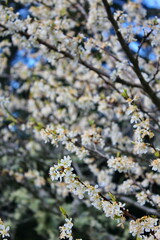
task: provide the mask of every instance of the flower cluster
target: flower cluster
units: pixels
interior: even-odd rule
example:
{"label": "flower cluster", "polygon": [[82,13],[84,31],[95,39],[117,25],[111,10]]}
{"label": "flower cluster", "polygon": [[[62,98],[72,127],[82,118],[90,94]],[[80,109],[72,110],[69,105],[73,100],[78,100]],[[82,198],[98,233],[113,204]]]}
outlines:
{"label": "flower cluster", "polygon": [[33,181],[35,186],[38,187],[43,187],[41,186],[45,185],[45,179],[44,178],[40,176],[39,172],[35,170],[29,170],[29,171],[24,173],[25,178],[29,180],[32,180]]}
{"label": "flower cluster", "polygon": [[[85,130],[82,134],[80,131],[74,130],[68,130],[67,128],[60,126],[47,126],[47,128],[46,129],[42,129],[40,133],[41,133],[42,138],[47,142],[50,140],[52,144],[53,144],[57,146],[60,141],[65,147],[68,151],[76,153],[76,154],[79,158],[83,158],[88,153],[87,148],[88,147],[93,146],[97,146],[101,148],[103,148],[105,144],[104,139],[103,140],[101,131],[102,132],[100,128],[95,128],[93,127],[87,130]],[[81,143],[80,145],[78,139],[81,139]]]}
{"label": "flower cluster", "polygon": [[143,191],[142,191],[138,193],[137,192],[136,197],[138,202],[142,205],[146,204],[145,203],[148,199],[148,198],[147,194]]}
{"label": "flower cluster", "polygon": [[[154,228],[156,232],[158,221],[158,219],[157,218],[147,217],[149,216],[145,216],[141,218],[136,220],[137,221],[132,220],[130,223],[130,231],[132,234],[134,236],[139,235],[137,236],[141,239],[145,239],[145,235],[143,236],[144,233],[147,232],[145,233],[150,233],[150,235],[151,237],[154,230]],[[160,230],[157,230],[157,234],[159,234],[158,231]],[[151,233],[149,232],[153,232]]]}
{"label": "flower cluster", "polygon": [[103,210],[105,213],[106,217],[111,217],[113,220],[116,216],[116,218],[121,218],[123,214],[123,211],[125,204],[122,204],[120,201],[119,203],[113,202],[111,205],[111,203],[107,201],[103,201],[102,205],[103,209]]}
{"label": "flower cluster", "polygon": [[115,157],[114,159],[113,155],[108,161],[108,165],[110,169],[111,168],[120,172],[125,172],[130,171],[134,172],[137,165],[133,160],[132,158],[129,158],[125,156],[123,157]]}
{"label": "flower cluster", "polygon": [[157,206],[160,207],[160,197],[157,193],[156,196],[154,193],[151,197],[154,203],[156,203]]}
{"label": "flower cluster", "polygon": [[42,138],[47,142],[50,140],[52,144],[53,144],[57,146],[60,141],[65,147],[68,151],[76,153],[79,158],[83,158],[87,153],[88,151],[83,147],[85,146],[77,147],[76,144],[78,140],[78,135],[79,135],[77,131],[76,130],[70,131],[67,129],[61,126],[49,126],[45,129],[42,129],[40,133],[41,133]]}
{"label": "flower cluster", "polygon": [[34,186],[39,188],[45,185],[45,181],[44,177],[40,176],[40,175],[39,171],[35,170],[28,170],[28,171],[23,173],[21,172],[16,172],[12,170],[8,171],[8,170],[3,173],[7,174],[8,174],[8,175],[13,177],[17,182],[22,184],[27,180],[31,182],[31,183],[35,185]]}
{"label": "flower cluster", "polygon": [[62,177],[67,185],[67,188],[81,199],[84,198],[84,194],[87,193],[93,206],[97,208],[98,209],[103,209],[104,212],[107,217],[111,217],[113,219],[118,216],[119,218],[123,217],[123,211],[125,204],[120,203],[117,203],[115,199],[111,200],[108,200],[101,195],[99,190],[97,186],[91,186],[91,185],[87,183],[83,183],[76,174],[73,173],[73,169],[71,166],[72,161],[69,156],[65,157],[58,162],[58,164],[53,167],[50,168],[50,176],[52,180],[58,180],[62,181]]}
{"label": "flower cluster", "polygon": [[129,179],[125,180],[122,184],[118,186],[118,191],[119,193],[123,193],[127,194],[135,192],[138,188],[139,187],[135,186],[133,180]]}
{"label": "flower cluster", "polygon": [[73,226],[72,219],[68,219],[66,218],[65,220],[66,224],[65,222],[64,226],[59,227],[60,229],[60,233],[61,231],[60,235],[60,239],[69,238],[67,239],[72,240],[73,239],[72,234],[72,228]]}
{"label": "flower cluster", "polygon": [[[72,218],[65,218],[65,223],[64,225],[59,227],[60,231],[60,239],[64,239],[67,238],[69,240],[73,240],[72,231],[73,224],[72,222]],[[83,240],[81,239],[75,239],[78,240]]]}
{"label": "flower cluster", "polygon": [[64,158],[60,160],[58,164],[53,167],[50,168],[50,172],[49,173],[52,180],[58,180],[58,178],[61,182],[63,177],[64,179],[64,180],[67,185],[68,189],[76,195],[81,199],[84,197],[84,192],[85,194],[86,189],[85,185],[81,184],[81,183],[76,175],[76,174],[73,173],[73,169],[71,166],[72,161],[69,156],[65,156]]}
{"label": "flower cluster", "polygon": [[102,138],[100,132],[101,134],[101,129],[99,128],[100,129],[96,128],[97,129],[93,128],[85,131],[84,132],[82,135],[81,140],[82,138],[82,143],[85,147],[86,144],[87,146],[90,145],[94,144],[98,145],[97,144],[102,148],[103,148],[105,144],[103,139]]}
{"label": "flower cluster", "polygon": [[0,98],[0,107],[3,108],[9,103],[9,98],[2,96]]}
{"label": "flower cluster", "polygon": [[153,160],[151,164],[153,170],[156,171],[160,172],[160,158],[156,158],[158,159]]}
{"label": "flower cluster", "polygon": [[128,98],[127,101],[129,105],[127,112],[130,116],[131,114],[131,118],[130,122],[134,124],[133,126],[135,129],[134,136],[135,140],[134,145],[135,143],[135,152],[139,154],[147,153],[149,149],[150,145],[145,143],[144,141],[144,137],[147,136],[151,139],[152,138],[154,137],[154,133],[150,130],[149,118],[141,112],[138,108],[136,104],[136,102],[138,99],[137,95],[134,99],[132,99]]}
{"label": "flower cluster", "polygon": [[0,219],[0,237],[1,235],[4,240],[5,240],[5,238],[10,236],[8,232],[10,228],[9,227],[9,226],[6,227],[3,221]]}

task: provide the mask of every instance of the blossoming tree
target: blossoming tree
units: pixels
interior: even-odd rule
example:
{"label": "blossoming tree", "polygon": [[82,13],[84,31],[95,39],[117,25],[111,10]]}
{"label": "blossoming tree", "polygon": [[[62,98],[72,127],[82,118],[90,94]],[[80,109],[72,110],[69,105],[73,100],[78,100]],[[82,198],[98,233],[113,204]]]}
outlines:
{"label": "blossoming tree", "polygon": [[[160,147],[159,143],[160,121],[160,74],[159,70],[160,38],[160,21],[157,16],[150,18],[146,9],[141,5],[141,1],[130,1],[118,7],[110,0],[34,0],[10,0],[0,2],[0,49],[1,109],[0,113],[1,123],[1,164],[0,187],[2,194],[0,201],[1,217],[6,224],[0,220],[0,233],[3,239],[9,238],[9,224],[11,228],[11,239],[58,239],[60,229],[60,239],[76,239],[80,238],[92,240],[109,239],[160,239],[160,227],[159,223],[160,211]],[[27,230],[22,236],[21,229],[27,226]]]}

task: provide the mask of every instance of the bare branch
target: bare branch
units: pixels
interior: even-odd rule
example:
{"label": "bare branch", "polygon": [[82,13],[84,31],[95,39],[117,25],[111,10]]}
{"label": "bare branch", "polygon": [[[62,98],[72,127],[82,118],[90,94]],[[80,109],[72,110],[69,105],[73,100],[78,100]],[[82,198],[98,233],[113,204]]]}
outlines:
{"label": "bare branch", "polygon": [[143,206],[139,204],[135,201],[128,197],[124,196],[120,196],[119,199],[127,203],[131,204],[136,207],[144,211],[149,214],[155,215],[159,217],[160,217],[160,213],[158,213],[156,209],[151,208],[144,206]]}
{"label": "bare branch", "polygon": [[146,92],[154,104],[160,109],[160,98],[158,98],[153,90],[146,81],[143,76],[139,67],[137,59],[135,58],[134,57],[129,48],[127,44],[120,31],[119,32],[119,27],[117,22],[114,18],[110,8],[110,6],[107,0],[102,0],[104,7],[108,16],[108,18],[112,25],[114,29],[120,44],[121,44],[122,48],[126,54],[128,58],[132,64],[133,65],[133,69],[140,81],[143,87],[143,88]]}

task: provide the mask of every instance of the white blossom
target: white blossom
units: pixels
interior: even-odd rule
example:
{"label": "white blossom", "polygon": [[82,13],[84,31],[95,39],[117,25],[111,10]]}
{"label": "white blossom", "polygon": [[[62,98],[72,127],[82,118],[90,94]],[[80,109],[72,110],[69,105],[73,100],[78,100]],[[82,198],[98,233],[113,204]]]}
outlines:
{"label": "white blossom", "polygon": [[117,217],[121,217],[123,214],[123,209],[125,205],[125,204],[115,202],[111,203],[107,201],[103,201],[102,204],[103,209],[105,213],[106,217],[111,217],[113,219]]}
{"label": "white blossom", "polygon": [[131,232],[133,236],[139,235],[144,233],[144,231],[146,232],[150,232],[157,224],[158,220],[159,219],[155,218],[145,216],[141,218],[136,220],[137,221],[131,220],[130,223],[130,234]]}
{"label": "white blossom", "polygon": [[151,164],[152,168],[152,170],[160,172],[160,158],[156,158],[158,159],[153,160]]}
{"label": "white blossom", "polygon": [[132,158],[129,158],[125,156],[123,157],[115,157],[114,159],[113,155],[108,161],[108,164],[109,168],[113,168],[113,169],[118,171],[121,172],[125,172],[129,171],[134,170],[134,169],[136,166],[136,164],[134,163]]}

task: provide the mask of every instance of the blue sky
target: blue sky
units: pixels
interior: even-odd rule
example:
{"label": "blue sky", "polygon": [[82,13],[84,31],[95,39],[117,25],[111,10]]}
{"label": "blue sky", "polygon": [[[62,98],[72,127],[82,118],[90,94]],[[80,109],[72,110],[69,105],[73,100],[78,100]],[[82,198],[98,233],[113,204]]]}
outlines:
{"label": "blue sky", "polygon": [[143,4],[150,8],[156,8],[160,9],[160,0],[143,0]]}
{"label": "blue sky", "polygon": [[[24,50],[20,50],[22,51],[18,51],[16,56],[12,63],[14,65],[15,63],[20,61],[24,63],[25,64],[27,64],[29,68],[31,68],[35,66],[38,61],[39,61],[41,57],[34,58]],[[142,4],[143,4],[147,7],[151,8],[155,8],[160,9],[160,0],[142,0]],[[26,19],[29,13],[28,5],[27,4],[25,8],[22,8],[18,11],[21,17],[22,18]],[[133,42],[131,42],[129,47],[134,51],[137,52],[139,43]],[[147,49],[142,48],[140,52],[140,56],[145,57],[146,57]],[[148,56],[150,60],[154,60],[156,56],[155,55],[153,52],[150,52],[149,56]],[[124,1],[122,0],[115,0],[116,2],[120,4],[124,4]],[[17,83],[13,83],[13,86],[14,84],[16,88],[17,87]],[[130,1],[136,2],[139,0],[132,0]]]}

